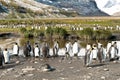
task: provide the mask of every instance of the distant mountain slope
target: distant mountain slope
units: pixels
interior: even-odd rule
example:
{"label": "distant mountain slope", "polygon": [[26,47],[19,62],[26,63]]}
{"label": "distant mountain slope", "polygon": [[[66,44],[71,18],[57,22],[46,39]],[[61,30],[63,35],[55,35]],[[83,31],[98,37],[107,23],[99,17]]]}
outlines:
{"label": "distant mountain slope", "polygon": [[5,14],[6,12],[2,9],[3,5],[5,9],[6,8],[8,11],[8,16],[5,17],[9,18],[33,18],[48,17],[64,17],[66,16],[62,14],[58,14],[59,10],[60,9],[55,8],[55,7],[40,3],[33,0],[0,0],[1,6],[0,7],[1,9],[0,10],[4,12]]}
{"label": "distant mountain slope", "polygon": [[49,5],[56,6],[54,7],[60,8],[67,11],[75,11],[81,16],[106,16],[107,14],[99,10],[97,6],[95,1],[93,0],[35,0],[41,3],[43,3]]}
{"label": "distant mountain slope", "polygon": [[108,16],[107,14],[103,12],[98,9],[95,1],[93,0],[0,0],[0,13],[1,17],[3,15],[5,16],[1,18],[48,18],[65,17],[69,17],[86,16]]}

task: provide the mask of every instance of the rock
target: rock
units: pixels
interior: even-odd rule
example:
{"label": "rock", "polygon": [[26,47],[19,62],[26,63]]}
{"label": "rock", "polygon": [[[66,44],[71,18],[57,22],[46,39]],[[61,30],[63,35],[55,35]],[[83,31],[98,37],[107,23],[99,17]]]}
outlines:
{"label": "rock", "polygon": [[30,77],[34,75],[35,74],[27,74],[28,77]]}
{"label": "rock", "polygon": [[101,79],[104,80],[105,80],[105,76],[101,76]]}
{"label": "rock", "polygon": [[80,70],[77,70],[77,72],[80,72]]}
{"label": "rock", "polygon": [[109,71],[109,69],[107,68],[105,68],[104,71]]}
{"label": "rock", "polygon": [[91,73],[87,73],[92,76],[94,74]]}
{"label": "rock", "polygon": [[9,71],[7,72],[12,71],[14,70],[14,68],[10,68],[6,70]]}
{"label": "rock", "polygon": [[61,77],[60,76],[60,80],[65,80],[67,78]]}
{"label": "rock", "polygon": [[87,79],[90,79],[92,77],[90,76],[86,76]]}
{"label": "rock", "polygon": [[18,75],[23,76],[25,75],[25,73],[21,73]]}
{"label": "rock", "polygon": [[17,78],[21,76],[19,75],[13,75]]}
{"label": "rock", "polygon": [[8,71],[3,71],[3,75],[4,74],[8,73]]}
{"label": "rock", "polygon": [[7,74],[3,72],[0,76],[5,76]]}
{"label": "rock", "polygon": [[19,64],[20,62],[21,61],[16,61],[16,64]]}
{"label": "rock", "polygon": [[70,67],[68,68],[73,69],[75,67]]}
{"label": "rock", "polygon": [[72,61],[68,62],[70,64],[73,62],[70,62]]}
{"label": "rock", "polygon": [[90,79],[92,77],[87,75],[86,75],[82,76],[86,79]]}
{"label": "rock", "polygon": [[43,59],[39,59],[42,61],[43,61]]}
{"label": "rock", "polygon": [[39,63],[35,61],[34,63]]}
{"label": "rock", "polygon": [[117,61],[113,61],[113,63],[119,63]]}
{"label": "rock", "polygon": [[22,71],[32,71],[36,69],[31,66],[27,66],[26,68],[22,69]]}
{"label": "rock", "polygon": [[91,69],[93,67],[89,67],[86,69]]}
{"label": "rock", "polygon": [[50,71],[50,69],[44,69],[41,71],[46,72]]}
{"label": "rock", "polygon": [[27,70],[23,70],[23,73],[27,73],[28,71]]}
{"label": "rock", "polygon": [[96,67],[98,69],[101,67]]}
{"label": "rock", "polygon": [[44,78],[43,78],[42,80],[49,80]]}

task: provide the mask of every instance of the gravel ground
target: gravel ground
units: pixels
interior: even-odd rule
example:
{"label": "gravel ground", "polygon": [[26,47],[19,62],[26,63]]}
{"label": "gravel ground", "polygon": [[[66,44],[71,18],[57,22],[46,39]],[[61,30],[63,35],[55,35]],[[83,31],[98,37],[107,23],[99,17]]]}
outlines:
{"label": "gravel ground", "polygon": [[[41,59],[43,58],[38,59],[30,58],[26,59],[22,57],[20,58],[12,57],[11,60],[10,64],[4,64],[4,68],[2,69],[0,69],[0,80],[120,80],[120,61],[114,62],[107,62],[100,64],[96,61],[93,61],[93,62],[90,67],[85,67],[83,63],[83,59],[82,58],[76,59],[77,58],[67,59],[63,57],[58,57],[54,59],[55,58],[49,58],[46,60]],[[52,71],[44,71],[42,67],[45,64],[49,64],[53,69]]]}

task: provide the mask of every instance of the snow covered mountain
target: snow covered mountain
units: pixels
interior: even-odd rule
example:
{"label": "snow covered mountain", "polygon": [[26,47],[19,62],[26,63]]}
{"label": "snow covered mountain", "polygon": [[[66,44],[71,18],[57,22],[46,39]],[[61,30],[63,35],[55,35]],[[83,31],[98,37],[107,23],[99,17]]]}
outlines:
{"label": "snow covered mountain", "polygon": [[103,11],[108,14],[111,15],[115,16],[119,16],[120,14],[120,0],[95,0],[99,9],[102,11]]}

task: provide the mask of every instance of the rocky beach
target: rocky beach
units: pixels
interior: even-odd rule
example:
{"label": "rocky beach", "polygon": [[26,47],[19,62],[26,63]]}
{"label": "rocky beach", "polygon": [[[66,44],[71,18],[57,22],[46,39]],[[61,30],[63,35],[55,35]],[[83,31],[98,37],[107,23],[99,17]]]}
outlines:
{"label": "rocky beach", "polygon": [[[53,58],[49,58],[46,60],[41,59],[43,58],[38,59],[32,58],[28,58],[18,57],[20,58],[12,57],[11,60],[10,64],[5,64],[3,68],[4,69],[0,69],[0,80],[120,80],[120,71],[119,73],[120,67],[120,61],[109,62],[107,61],[101,64],[94,60],[90,67],[85,67],[84,64],[83,58],[75,59],[77,58],[67,59],[63,57],[56,57],[55,59]],[[45,70],[45,66],[43,65],[47,64],[54,70]]]}

